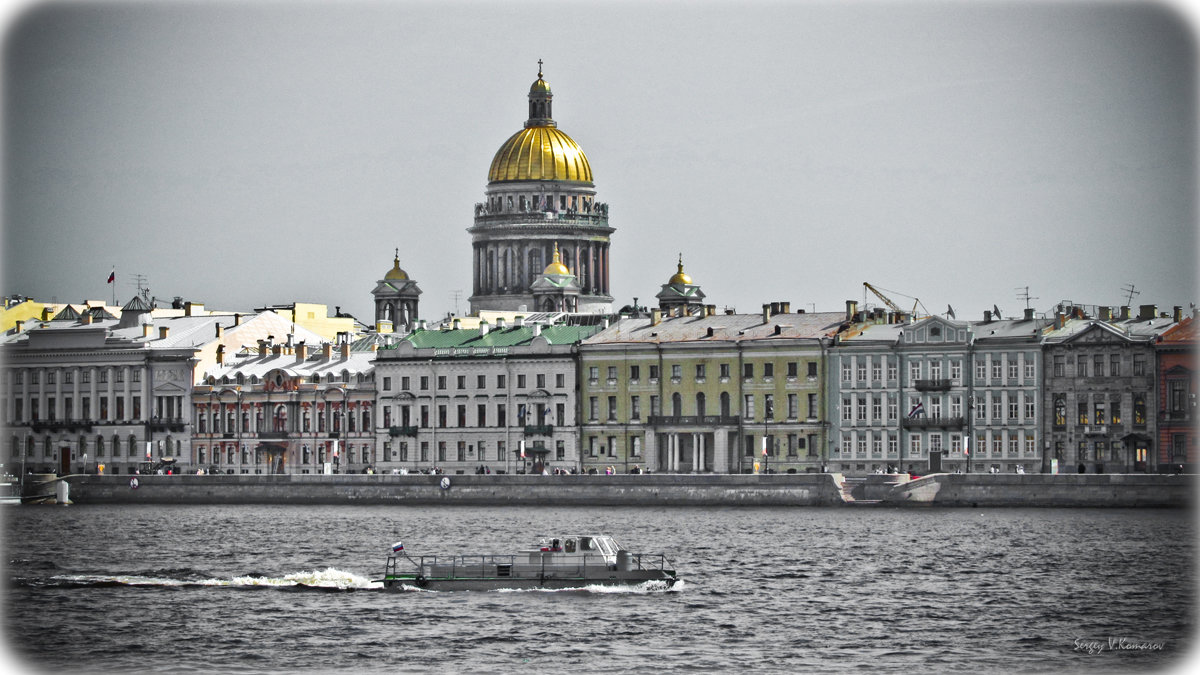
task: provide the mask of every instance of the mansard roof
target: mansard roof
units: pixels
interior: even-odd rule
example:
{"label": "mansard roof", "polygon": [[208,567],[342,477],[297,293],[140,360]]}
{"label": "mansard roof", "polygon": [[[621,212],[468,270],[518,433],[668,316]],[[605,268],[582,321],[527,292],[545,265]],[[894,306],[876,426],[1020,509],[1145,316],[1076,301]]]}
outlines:
{"label": "mansard roof", "polygon": [[834,336],[845,316],[840,312],[819,313],[777,313],[764,322],[762,314],[717,314],[710,316],[663,317],[659,324],[653,324],[653,317],[621,318],[606,329],[583,341],[583,345],[595,345],[633,343],[656,343],[720,341],[733,342],[788,339],[815,339]]}

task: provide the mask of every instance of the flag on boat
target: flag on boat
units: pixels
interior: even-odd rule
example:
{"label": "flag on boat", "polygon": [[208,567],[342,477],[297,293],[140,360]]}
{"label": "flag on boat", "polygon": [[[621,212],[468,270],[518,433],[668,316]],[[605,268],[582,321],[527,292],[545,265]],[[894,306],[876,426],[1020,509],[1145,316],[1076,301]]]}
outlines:
{"label": "flag on boat", "polygon": [[923,403],[918,402],[912,409],[908,415],[909,418],[914,418],[919,415],[924,414],[924,410]]}
{"label": "flag on boat", "polygon": [[402,542],[397,542],[392,545],[392,551],[394,552],[398,552],[402,551],[404,547],[403,546]]}

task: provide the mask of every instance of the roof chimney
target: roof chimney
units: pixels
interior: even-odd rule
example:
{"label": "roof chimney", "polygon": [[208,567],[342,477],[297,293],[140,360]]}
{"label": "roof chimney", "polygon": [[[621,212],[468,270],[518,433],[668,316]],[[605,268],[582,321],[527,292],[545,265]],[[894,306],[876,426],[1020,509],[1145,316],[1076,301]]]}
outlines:
{"label": "roof chimney", "polygon": [[1024,320],[1033,320],[1035,317],[1035,312],[1034,308],[1024,308]]}
{"label": "roof chimney", "polygon": [[344,360],[348,359],[350,354],[350,344],[347,342],[345,342],[340,345],[339,350],[340,354],[340,358]]}
{"label": "roof chimney", "polygon": [[782,335],[783,329],[782,325],[776,324],[774,327],[774,335]]}
{"label": "roof chimney", "polygon": [[159,339],[166,339],[169,335],[169,327],[165,326],[159,328]]}
{"label": "roof chimney", "polygon": [[708,317],[714,316],[716,313],[716,308],[714,304],[705,305],[705,316]]}
{"label": "roof chimney", "polygon": [[662,310],[658,308],[653,308],[651,311],[651,326],[656,326],[661,323],[662,317]]}
{"label": "roof chimney", "polygon": [[769,322],[772,315],[772,309],[771,304],[765,302],[762,306],[762,320],[764,324]]}
{"label": "roof chimney", "polygon": [[1156,305],[1139,305],[1139,314],[1138,321],[1154,319],[1157,315],[1157,309]]}
{"label": "roof chimney", "polygon": [[780,302],[771,302],[770,305],[771,316],[777,315],[780,311]]}
{"label": "roof chimney", "polygon": [[143,337],[150,337],[153,328],[153,324],[149,323],[142,324],[143,332]]}
{"label": "roof chimney", "polygon": [[790,313],[790,302],[780,302],[780,313]]}
{"label": "roof chimney", "polygon": [[853,321],[856,313],[857,313],[857,301],[853,300],[846,300],[845,303],[846,308],[846,312],[845,321]]}
{"label": "roof chimney", "polygon": [[79,321],[83,325],[90,325],[93,320],[93,315],[89,312],[84,312],[80,317]]}
{"label": "roof chimney", "polygon": [[234,316],[234,326],[238,326],[241,324],[242,316],[240,313],[235,313]]}
{"label": "roof chimney", "polygon": [[277,356],[283,354],[283,349],[284,349],[283,345],[273,345],[272,350],[271,349],[272,354]]}
{"label": "roof chimney", "polygon": [[486,336],[490,329],[488,322],[485,320],[481,320],[479,324],[479,331],[480,337]]}
{"label": "roof chimney", "polygon": [[224,362],[225,346],[222,344],[218,344],[216,350],[216,363],[221,366]]}
{"label": "roof chimney", "polygon": [[986,324],[992,322],[992,312],[989,310],[984,310],[984,323]]}
{"label": "roof chimney", "polygon": [[496,330],[506,330],[506,320],[502,317],[497,317],[496,322]]}
{"label": "roof chimney", "polygon": [[715,336],[714,335],[714,329],[712,326],[708,326],[706,332],[706,336],[710,338]]}
{"label": "roof chimney", "polygon": [[525,323],[525,319],[524,315],[517,315],[514,320],[515,326],[519,327],[523,327]]}
{"label": "roof chimney", "polygon": [[259,352],[259,356],[265,356],[269,353],[268,350],[268,341],[263,339],[258,340]]}
{"label": "roof chimney", "polygon": [[23,330],[24,326],[24,320],[16,320],[14,327],[16,332],[19,333]]}
{"label": "roof chimney", "polygon": [[1098,318],[1102,321],[1108,322],[1112,320],[1112,308],[1108,306],[1100,306],[1098,313]]}
{"label": "roof chimney", "polygon": [[204,314],[204,307],[203,303],[190,302],[185,303],[184,310],[185,308],[185,316],[191,317],[196,316],[200,316]]}
{"label": "roof chimney", "polygon": [[531,324],[532,328],[532,332],[533,336],[537,336],[541,335],[541,331],[542,325],[538,323]]}
{"label": "roof chimney", "polygon": [[1062,311],[1056,312],[1055,319],[1054,328],[1057,330],[1062,328],[1065,324],[1066,316]]}
{"label": "roof chimney", "polygon": [[1182,306],[1173,306],[1172,318],[1175,323],[1179,323],[1182,319]]}
{"label": "roof chimney", "polygon": [[385,334],[394,332],[393,322],[389,320],[380,320],[376,322],[375,331],[379,334]]}
{"label": "roof chimney", "polygon": [[219,323],[215,323],[215,336],[218,340],[223,338],[223,326]]}
{"label": "roof chimney", "polygon": [[322,345],[322,358],[325,360],[330,360],[332,357],[332,350],[333,346],[331,342],[323,342]]}
{"label": "roof chimney", "polygon": [[1120,306],[1120,320],[1125,321],[1130,319],[1131,310],[1129,306]]}
{"label": "roof chimney", "polygon": [[302,362],[306,360],[308,355],[307,352],[307,347],[306,343],[302,341],[298,343],[295,347],[295,353],[297,357],[297,361]]}
{"label": "roof chimney", "polygon": [[460,330],[461,328],[461,323],[460,319],[456,318],[452,320],[452,329],[455,330]]}
{"label": "roof chimney", "polygon": [[426,330],[427,326],[427,321],[424,319],[419,319],[417,325],[417,330]]}

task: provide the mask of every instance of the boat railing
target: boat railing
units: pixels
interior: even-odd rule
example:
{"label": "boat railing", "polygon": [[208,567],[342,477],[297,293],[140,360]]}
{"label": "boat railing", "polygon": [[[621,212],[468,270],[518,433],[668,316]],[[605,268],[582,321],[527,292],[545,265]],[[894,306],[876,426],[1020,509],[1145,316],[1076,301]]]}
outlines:
{"label": "boat railing", "polygon": [[[530,561],[527,555],[473,555],[404,557],[415,567],[417,576],[428,578],[493,578],[498,576],[563,575],[587,576],[588,570],[614,570],[618,567],[603,555],[588,555],[557,558],[543,555],[536,561]],[[667,562],[664,554],[652,554],[630,553],[630,567],[640,570],[649,569],[665,570]],[[394,576],[397,572],[397,557],[389,556],[385,565],[385,576]]]}

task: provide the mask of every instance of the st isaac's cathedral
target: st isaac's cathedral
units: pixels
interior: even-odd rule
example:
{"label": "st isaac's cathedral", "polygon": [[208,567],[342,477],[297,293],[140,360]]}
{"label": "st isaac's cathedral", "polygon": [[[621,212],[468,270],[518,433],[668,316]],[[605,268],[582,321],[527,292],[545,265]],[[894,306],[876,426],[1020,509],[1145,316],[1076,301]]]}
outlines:
{"label": "st isaac's cathedral", "polygon": [[528,117],[523,128],[505,141],[492,159],[484,201],[475,205],[474,225],[468,229],[473,241],[473,287],[469,305],[473,313],[483,310],[609,312],[612,306],[609,283],[609,238],[613,230],[608,224],[608,205],[596,201],[591,166],[579,145],[558,127],[552,116],[552,92],[543,77],[539,63],[538,77],[528,93]]}

